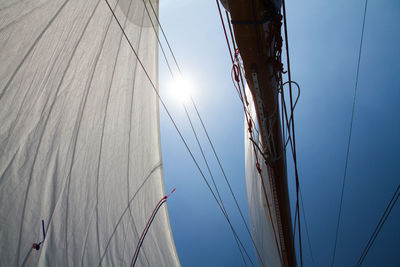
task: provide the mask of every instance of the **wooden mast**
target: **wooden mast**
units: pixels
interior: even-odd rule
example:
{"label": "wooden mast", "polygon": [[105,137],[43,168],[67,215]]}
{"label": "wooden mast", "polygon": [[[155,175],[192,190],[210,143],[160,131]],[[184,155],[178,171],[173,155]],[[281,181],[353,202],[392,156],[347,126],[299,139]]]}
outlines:
{"label": "wooden mast", "polygon": [[281,55],[282,40],[281,33],[282,17],[280,13],[281,1],[239,0],[225,0],[223,4],[230,12],[235,37],[243,63],[246,79],[254,100],[261,134],[264,158],[268,168],[268,178],[273,186],[272,191],[276,201],[275,205],[278,228],[280,244],[284,266],[296,266],[296,258],[295,254],[287,179],[286,159],[284,145],[282,139],[282,133],[278,99],[279,95],[280,77],[282,70]]}

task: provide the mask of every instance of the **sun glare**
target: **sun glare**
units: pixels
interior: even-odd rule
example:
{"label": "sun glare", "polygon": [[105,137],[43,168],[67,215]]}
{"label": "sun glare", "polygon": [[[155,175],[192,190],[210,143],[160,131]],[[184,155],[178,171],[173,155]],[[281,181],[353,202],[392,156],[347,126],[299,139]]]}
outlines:
{"label": "sun glare", "polygon": [[191,84],[187,79],[179,78],[174,81],[173,81],[170,86],[170,91],[174,98],[183,103],[187,103],[190,99],[192,95],[193,91],[193,88]]}

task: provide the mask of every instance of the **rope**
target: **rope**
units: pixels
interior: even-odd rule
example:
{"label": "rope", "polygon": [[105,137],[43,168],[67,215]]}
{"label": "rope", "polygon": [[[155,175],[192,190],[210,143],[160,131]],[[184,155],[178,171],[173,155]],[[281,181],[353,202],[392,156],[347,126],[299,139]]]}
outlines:
{"label": "rope", "polygon": [[374,242],[379,233],[387,219],[390,214],[400,195],[400,183],[388,204],[377,225],[374,230],[363,251],[358,261],[357,262],[356,266],[359,267],[363,262]]}
{"label": "rope", "polygon": [[354,117],[356,101],[359,76],[359,71],[361,58],[362,48],[364,34],[366,15],[368,0],[366,0],[365,3],[363,22],[362,26],[360,43],[358,59],[356,77],[354,89],[354,93],[353,100],[351,117],[349,134],[348,139],[346,154],[344,172],[341,191],[339,210],[337,222],[336,229],[333,254],[331,266],[334,266],[334,263],[336,254],[337,242],[340,225],[341,216],[345,184],[347,173],[348,164],[349,156],[351,141]]}
{"label": "rope", "polygon": [[[284,83],[282,83],[282,77],[280,77],[281,83],[281,92],[282,112],[282,122],[283,134],[284,132],[284,126],[283,122],[286,122],[286,124],[288,131],[288,136],[287,141],[283,135],[283,139],[285,144],[285,149],[287,145],[290,141],[291,146],[292,154],[294,153],[294,149],[292,141],[291,126],[292,121],[293,119],[293,115],[294,111],[299,99],[300,95],[300,87],[298,83],[294,81],[287,81]],[[294,83],[298,89],[298,94],[293,106],[291,110],[290,118],[288,120],[287,114],[285,97],[284,96],[284,85],[288,84],[290,83]]]}
{"label": "rope", "polygon": [[162,197],[157,204],[152,213],[140,238],[139,237],[139,241],[134,253],[130,266],[135,266],[139,253],[141,247],[143,243],[145,237],[156,215],[161,206],[166,202],[168,198],[176,189],[177,188],[174,188],[169,195]]}
{"label": "rope", "polygon": [[[284,85],[291,83],[295,84],[298,90],[298,94],[292,108],[293,110],[294,111],[300,97],[300,92],[301,92],[299,84],[295,81],[292,80],[288,81],[287,81],[281,85],[283,91]],[[289,122],[290,125],[293,118],[293,113],[295,112],[293,112],[290,117]]]}

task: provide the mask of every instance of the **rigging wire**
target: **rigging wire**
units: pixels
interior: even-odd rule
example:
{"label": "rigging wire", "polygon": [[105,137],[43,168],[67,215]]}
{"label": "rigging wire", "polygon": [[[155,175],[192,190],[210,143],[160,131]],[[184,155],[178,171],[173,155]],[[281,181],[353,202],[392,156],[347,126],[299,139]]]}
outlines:
{"label": "rigging wire", "polygon": [[157,21],[157,23],[160,28],[162,32],[162,34],[165,40],[170,51],[177,68],[180,74],[182,75],[182,72],[176,59],[175,54],[174,54],[172,49],[168,40],[161,24],[158,17],[157,13],[154,8],[151,2],[151,0],[149,0],[149,3],[155,17]]}
{"label": "rigging wire", "polygon": [[[216,184],[215,181],[214,177],[210,169],[208,162],[206,158],[198,137],[196,130],[195,130],[191,119],[187,110],[186,106],[183,104],[184,109],[187,117],[189,121],[191,128],[202,155],[211,178],[216,191],[222,207],[225,214],[228,218],[228,214],[223,203],[220,193]],[[235,235],[236,244],[237,243],[238,244],[241,255],[245,264],[246,265],[247,265],[240,247]]]}
{"label": "rigging wire", "polygon": [[[293,102],[292,85],[290,65],[288,38],[287,22],[286,13],[285,0],[283,0],[282,3],[284,26],[285,43],[286,49],[286,57],[287,61],[289,90],[290,96],[291,118],[292,118],[291,123],[292,153],[294,164],[295,175],[296,185],[296,205],[298,221],[299,241],[300,262],[301,266],[303,265],[302,240],[301,235],[300,216],[300,212],[298,207],[299,203],[299,186],[300,188],[298,173],[297,163],[296,144],[295,140],[294,117],[293,107],[294,108]],[[288,128],[290,134],[290,127],[289,129]]]}
{"label": "rigging wire", "polygon": [[114,18],[121,30],[124,36],[136,58],[139,64],[142,68],[150,84],[159,100],[166,112],[174,127],[181,139],[196,166],[207,186],[214,198],[221,211],[225,217],[233,233],[237,239],[244,250],[251,264],[254,266],[254,264],[250,258],[244,246],[231,223],[229,219],[224,212],[222,207],[217,198],[206,178],[198,163],[188,145],[186,141],[173,118],[161,96],[158,91],[149,74],[144,66],[126,33],[115,13],[108,1],[109,0],[104,0],[111,12]]}
{"label": "rigging wire", "polygon": [[305,229],[306,227],[306,232],[309,248],[312,261],[312,263],[314,267],[316,266],[312,250],[312,248],[309,233],[308,226],[306,218],[307,217],[305,213],[304,204],[304,203],[301,191],[301,186],[299,189],[300,197],[300,201],[302,209],[304,221]]}
{"label": "rigging wire", "polygon": [[357,262],[356,266],[359,267],[363,262],[374,242],[379,233],[387,219],[390,214],[400,195],[400,183],[388,204],[377,225],[374,230],[365,247],[360,257]]}
{"label": "rigging wire", "polygon": [[[174,75],[168,60],[167,59],[166,54],[164,50],[164,48],[161,44],[161,42],[159,38],[159,34],[158,34],[152,19],[151,20],[151,16],[146,4],[145,0],[142,0],[144,6],[147,14],[151,23],[153,29],[155,33],[157,40],[162,52],[163,56],[165,59],[167,66],[172,77],[175,80]],[[151,0],[149,0],[149,1],[151,5]],[[153,5],[152,7],[152,8],[154,12]],[[156,14],[155,12],[154,14]]]}
{"label": "rigging wire", "polygon": [[363,19],[360,42],[357,67],[355,83],[353,100],[351,118],[350,123],[350,127],[347,145],[344,172],[342,183],[340,201],[338,217],[337,221],[335,239],[334,244],[334,248],[331,266],[334,266],[334,263],[336,254],[337,242],[340,225],[341,216],[343,200],[345,185],[347,174],[348,162],[350,149],[354,117],[356,101],[358,84],[359,76],[360,62],[361,60],[362,48],[364,33],[366,17],[368,0],[365,0],[365,5]]}

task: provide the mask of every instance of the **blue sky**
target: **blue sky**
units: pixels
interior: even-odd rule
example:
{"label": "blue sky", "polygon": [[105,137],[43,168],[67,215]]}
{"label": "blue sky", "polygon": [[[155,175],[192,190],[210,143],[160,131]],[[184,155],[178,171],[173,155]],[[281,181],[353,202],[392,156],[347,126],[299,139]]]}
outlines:
{"label": "blue sky", "polygon": [[[306,1],[287,1],[287,8],[292,76],[301,86],[301,97],[295,113],[296,123],[296,138],[300,179],[314,257],[317,266],[328,266],[331,260],[350,121],[362,20],[364,1],[325,1],[312,0]],[[400,97],[400,54],[399,49],[400,1],[374,1],[370,0],[368,5],[352,139],[337,252],[336,266],[354,266],[364,247],[400,180],[398,168],[400,161],[400,115],[398,104]],[[160,18],[184,74],[192,83],[195,89],[193,96],[201,113],[243,210],[247,216],[247,205],[244,172],[243,113],[230,78],[231,65],[216,7],[215,1],[173,0],[162,0],[160,4]],[[227,224],[180,139],[164,111],[160,108],[161,137],[166,192],[176,187],[176,193],[167,201],[172,229],[179,257],[183,266],[243,266],[242,260]],[[400,206],[398,202],[364,262],[364,266],[400,266]],[[205,167],[180,103],[169,94],[167,85],[171,79],[160,54],[160,90],[170,110],[199,161]],[[255,261],[252,245],[215,161],[211,160],[211,165],[236,229]],[[293,166],[289,157],[288,167],[291,198],[294,200]],[[303,241],[305,266],[311,266],[311,259],[305,237]],[[211,149],[206,145],[204,135],[200,134],[208,156],[212,159]]]}

